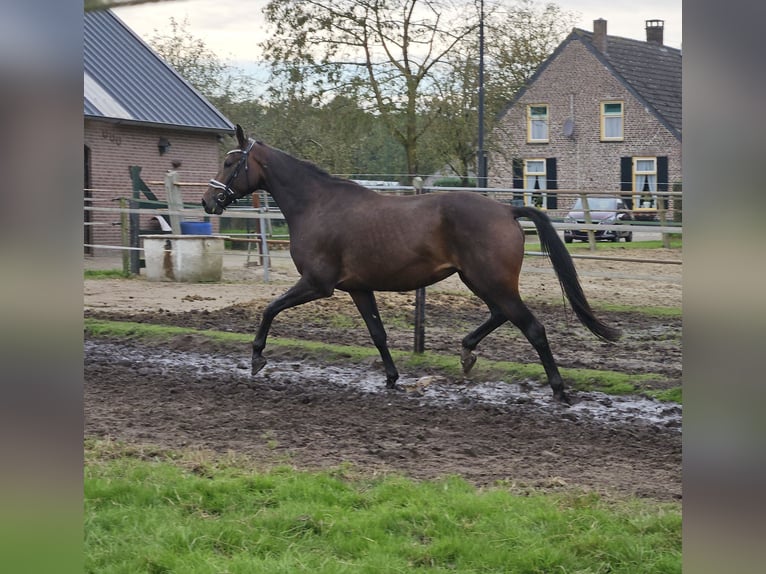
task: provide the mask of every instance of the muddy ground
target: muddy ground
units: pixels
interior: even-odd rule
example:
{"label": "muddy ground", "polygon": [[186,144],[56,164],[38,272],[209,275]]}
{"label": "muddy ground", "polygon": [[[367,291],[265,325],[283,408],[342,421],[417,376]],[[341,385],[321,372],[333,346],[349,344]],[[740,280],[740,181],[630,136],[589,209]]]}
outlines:
{"label": "muddy ground", "polygon": [[[539,398],[537,381],[450,380],[440,376],[435,384],[453,395],[454,401],[440,402],[423,390],[435,379],[430,372],[403,372],[401,392],[384,392],[380,364],[356,365],[341,375],[355,384],[341,384],[333,368],[267,347],[270,364],[256,379],[249,376],[249,345],[225,348],[190,334],[151,347],[132,341],[87,341],[85,359],[85,410],[87,435],[171,448],[187,447],[245,454],[265,465],[285,463],[302,468],[328,468],[347,462],[360,472],[400,472],[422,479],[456,473],[479,485],[502,483],[516,489],[585,489],[612,495],[638,495],[664,500],[681,498],[681,450],[680,409],[671,405],[661,408],[669,414],[652,420],[639,414],[624,418],[610,416],[621,406],[607,398],[583,394],[574,398],[603,407],[587,415],[552,402],[547,391]],[[295,279],[289,266],[272,271],[270,284],[263,283],[259,268],[247,268],[240,262],[226,266],[223,283],[204,285],[150,283],[141,278],[85,280],[85,315],[89,317],[254,333],[261,309]],[[681,319],[630,312],[598,311],[603,320],[622,329],[623,337],[617,345],[600,342],[583,328],[561,302],[561,294],[543,259],[526,262],[521,288],[530,307],[546,327],[553,352],[561,367],[591,368],[650,375],[644,386],[659,389],[681,385]],[[594,304],[680,306],[680,266],[582,260],[577,262],[586,292]],[[348,296],[339,292],[334,297],[283,312],[274,323],[272,336],[370,346],[369,337]],[[448,281],[427,291],[426,349],[458,358],[461,338],[486,318],[484,305],[455,282]],[[380,294],[377,299],[392,349],[412,349],[413,293]],[[506,325],[487,338],[479,348],[480,358],[538,363],[537,355],[518,331]],[[491,384],[495,394],[507,391],[507,396],[488,402],[467,392]],[[680,258],[679,251],[652,250],[646,258]]]}

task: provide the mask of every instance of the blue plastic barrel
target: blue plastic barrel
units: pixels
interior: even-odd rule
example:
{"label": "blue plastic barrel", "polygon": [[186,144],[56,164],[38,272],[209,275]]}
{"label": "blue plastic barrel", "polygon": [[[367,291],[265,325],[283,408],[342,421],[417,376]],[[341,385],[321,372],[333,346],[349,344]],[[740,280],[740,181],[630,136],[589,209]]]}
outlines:
{"label": "blue plastic barrel", "polygon": [[208,222],[181,222],[180,225],[181,229],[181,233],[185,235],[212,235],[212,223]]}

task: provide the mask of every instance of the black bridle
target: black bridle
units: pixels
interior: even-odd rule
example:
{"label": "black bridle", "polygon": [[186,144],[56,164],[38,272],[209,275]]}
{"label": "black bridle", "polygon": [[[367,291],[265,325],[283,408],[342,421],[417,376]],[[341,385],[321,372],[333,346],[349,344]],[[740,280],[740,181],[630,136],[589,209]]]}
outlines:
{"label": "black bridle", "polygon": [[244,164],[245,178],[248,182],[247,174],[249,170],[248,163],[248,156],[253,147],[256,142],[249,138],[247,147],[243,150],[230,150],[227,155],[238,152],[242,154],[235,168],[230,175],[225,184],[213,178],[209,182],[210,187],[221,190],[215,197],[216,204],[223,209],[237,199],[235,191],[230,186],[233,181],[237,178],[241,169]]}

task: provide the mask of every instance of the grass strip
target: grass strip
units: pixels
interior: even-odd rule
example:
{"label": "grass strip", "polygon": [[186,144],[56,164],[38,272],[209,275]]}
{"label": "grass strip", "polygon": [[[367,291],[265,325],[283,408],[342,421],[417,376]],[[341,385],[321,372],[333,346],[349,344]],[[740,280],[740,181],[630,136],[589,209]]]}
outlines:
{"label": "grass strip", "polygon": [[682,317],[682,308],[678,307],[641,306],[604,303],[593,304],[593,308],[605,311],[624,313],[635,313],[651,317],[660,318],[675,318]]}
{"label": "grass strip", "polygon": [[479,489],[456,477],[421,482],[395,475],[366,476],[347,466],[321,472],[298,471],[285,466],[261,471],[249,460],[217,457],[198,452],[155,451],[88,439],[85,446],[85,571],[102,574],[181,572],[191,574],[222,572],[273,574],[303,572],[325,574],[396,572],[536,573],[549,572],[632,574],[681,572],[681,504],[606,499],[594,493],[574,491],[547,494],[530,491],[515,493],[504,485]]}
{"label": "grass strip", "polygon": [[[612,251],[635,250],[663,249],[664,245],[662,240],[649,240],[637,242],[606,242],[600,241],[596,243],[596,251]],[[573,252],[591,251],[588,241],[567,244],[567,249]],[[670,249],[676,249],[681,250],[683,246],[682,236],[678,235],[672,235],[670,241]],[[639,227],[636,231],[643,231]],[[650,231],[652,229],[643,229]]]}
{"label": "grass strip", "polygon": [[[252,335],[211,330],[200,330],[178,327],[122,321],[106,321],[85,318],[85,332],[94,337],[111,337],[152,341],[169,339],[177,336],[193,334],[215,342],[249,344],[252,340]],[[629,374],[602,370],[562,368],[561,375],[574,390],[597,391],[615,395],[638,394],[648,395],[647,388],[652,381],[665,380],[661,375],[647,374]],[[321,342],[272,337],[268,345],[288,350],[300,351],[302,355],[325,361],[361,362],[377,358],[379,353],[373,346],[367,347],[331,344]],[[493,361],[482,357],[472,371],[472,377],[516,381],[534,379],[543,384],[547,384],[544,370],[541,364],[528,364],[505,361]],[[457,356],[428,352],[421,354],[398,350],[391,350],[392,356],[401,369],[416,370],[426,370],[431,373],[436,372],[452,378],[463,378],[461,367]],[[652,396],[658,400],[680,402],[682,392],[678,390],[655,392]]]}
{"label": "grass strip", "polygon": [[122,270],[112,269],[105,270],[84,270],[84,279],[108,279],[123,278],[127,279],[131,277],[130,273],[127,273]]}

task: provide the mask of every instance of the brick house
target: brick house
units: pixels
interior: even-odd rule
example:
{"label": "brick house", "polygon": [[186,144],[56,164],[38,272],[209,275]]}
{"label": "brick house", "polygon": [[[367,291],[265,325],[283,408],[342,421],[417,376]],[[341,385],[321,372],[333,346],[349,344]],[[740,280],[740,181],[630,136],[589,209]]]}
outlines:
{"label": "brick house", "polygon": [[[624,198],[638,218],[655,218],[660,199],[653,192],[670,191],[682,181],[681,153],[681,51],[663,45],[664,21],[646,20],[646,42],[607,35],[607,21],[594,20],[594,32],[575,28],[535,73],[529,82],[499,116],[492,134],[492,150],[489,156],[489,181],[492,186],[524,190],[513,195],[527,204],[566,212],[575,197],[547,194],[545,190],[611,192]],[[674,207],[670,201],[663,207]]]}
{"label": "brick house", "polygon": [[[234,125],[164,61],[110,10],[84,12],[84,158],[85,204],[97,207],[118,207],[117,197],[129,198],[133,194],[129,166],[141,166],[140,176],[160,200],[167,200],[162,183],[173,162],[180,162],[179,177],[182,182],[207,182],[220,167],[219,142],[223,135],[234,133]],[[122,246],[120,213],[85,210],[84,245]],[[183,187],[184,202],[198,203],[203,187]],[[115,254],[114,250],[86,246],[86,254],[96,255]],[[141,227],[147,226],[147,218],[142,218]]]}

